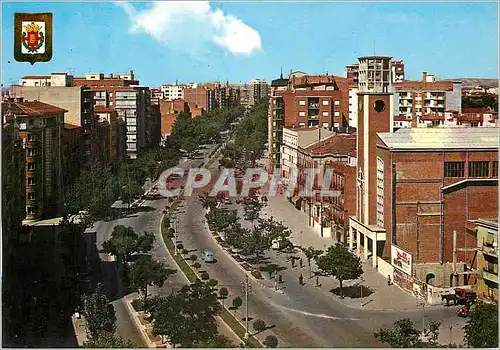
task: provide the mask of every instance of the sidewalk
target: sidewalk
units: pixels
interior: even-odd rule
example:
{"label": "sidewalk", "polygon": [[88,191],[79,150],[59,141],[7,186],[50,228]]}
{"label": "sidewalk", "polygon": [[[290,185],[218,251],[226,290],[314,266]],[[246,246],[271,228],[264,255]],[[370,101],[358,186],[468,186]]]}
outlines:
{"label": "sidewalk", "polygon": [[[417,299],[408,293],[401,291],[396,285],[387,285],[387,280],[372,267],[371,263],[362,260],[364,274],[357,280],[345,281],[343,285],[345,294],[349,291],[357,296],[352,298],[346,296],[344,299],[336,298],[347,306],[369,310],[409,310],[418,309]],[[308,225],[307,214],[298,210],[283,196],[268,197],[268,204],[261,210],[265,217],[273,217],[275,221],[280,221],[292,231],[290,239],[293,244],[306,248],[310,246],[323,250],[336,243],[335,239],[321,237],[319,232]],[[331,290],[340,286],[338,281],[332,277],[320,277],[321,290],[331,295]],[[293,270],[297,275],[302,274],[308,277],[307,259],[301,254],[305,265],[301,270],[297,267]],[[315,284],[315,279],[310,280],[306,278],[305,283]],[[316,271],[316,266],[312,260],[312,270]],[[285,259],[282,254],[278,259]]]}

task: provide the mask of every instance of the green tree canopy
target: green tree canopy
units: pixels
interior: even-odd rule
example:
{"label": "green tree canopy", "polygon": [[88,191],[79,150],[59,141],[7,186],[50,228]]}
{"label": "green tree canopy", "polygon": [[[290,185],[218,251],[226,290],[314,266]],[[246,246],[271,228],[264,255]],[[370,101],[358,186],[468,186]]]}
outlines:
{"label": "green tree canopy", "polygon": [[90,337],[84,344],[84,348],[136,348],[137,346],[131,342],[123,340],[122,338],[113,334],[112,332],[103,331],[96,334]]}
{"label": "green tree canopy", "polygon": [[91,294],[84,296],[84,314],[90,331],[93,336],[97,335],[100,332],[104,331],[112,333],[116,330],[115,321],[116,323],[116,316],[114,308],[108,300],[104,286],[102,284],[98,284],[96,289]]}
{"label": "green tree canopy", "polygon": [[468,320],[464,328],[465,334],[465,340],[468,346],[474,348],[498,348],[499,329],[498,328],[498,306],[482,303],[478,303],[473,306],[469,315]]}
{"label": "green tree canopy", "polygon": [[165,268],[162,263],[153,261],[152,257],[148,255],[144,255],[139,257],[131,267],[129,273],[129,279],[132,286],[144,295],[144,299],[147,299],[147,292],[148,286],[153,285],[161,288],[168,277],[176,272],[176,270]]}
{"label": "green tree canopy", "polygon": [[341,297],[343,297],[342,288],[342,284],[344,280],[348,280],[355,279],[361,276],[363,272],[361,264],[360,258],[350,252],[344,244],[337,243],[335,246],[330,246],[324,254],[317,257],[316,259],[316,263],[318,267],[322,272],[333,275],[339,281],[340,285]]}
{"label": "green tree canopy", "polygon": [[442,346],[438,343],[439,329],[440,324],[436,322],[431,322],[429,325],[429,332],[425,335],[419,330],[415,328],[413,322],[409,319],[400,319],[394,323],[393,329],[381,328],[378,332],[374,333],[374,337],[393,348],[427,348],[448,347],[450,346]]}

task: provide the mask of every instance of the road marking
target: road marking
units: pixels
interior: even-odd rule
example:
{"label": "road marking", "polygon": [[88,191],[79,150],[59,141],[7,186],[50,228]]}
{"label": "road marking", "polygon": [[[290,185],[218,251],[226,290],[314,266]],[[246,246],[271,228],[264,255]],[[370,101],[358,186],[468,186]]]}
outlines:
{"label": "road marking", "polygon": [[302,314],[308,316],[330,319],[335,320],[345,320],[354,321],[358,321],[361,320],[357,318],[343,317],[336,317],[323,314],[316,314],[304,311],[286,307],[273,303],[271,303],[275,306],[285,310]]}

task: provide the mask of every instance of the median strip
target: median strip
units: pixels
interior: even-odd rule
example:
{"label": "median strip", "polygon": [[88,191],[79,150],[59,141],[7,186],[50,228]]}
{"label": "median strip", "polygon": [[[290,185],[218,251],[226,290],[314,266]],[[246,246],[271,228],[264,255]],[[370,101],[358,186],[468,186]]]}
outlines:
{"label": "median strip", "polygon": [[[168,228],[165,224],[166,214],[162,219],[162,236],[165,244],[170,254],[181,270],[191,283],[195,282],[197,278],[196,273],[180,254],[175,255],[175,247],[173,242],[168,236]],[[244,340],[245,328],[223,305],[223,310],[218,316],[231,328],[234,333],[248,345],[253,348],[262,348],[263,346],[255,337],[251,336],[248,339]]]}

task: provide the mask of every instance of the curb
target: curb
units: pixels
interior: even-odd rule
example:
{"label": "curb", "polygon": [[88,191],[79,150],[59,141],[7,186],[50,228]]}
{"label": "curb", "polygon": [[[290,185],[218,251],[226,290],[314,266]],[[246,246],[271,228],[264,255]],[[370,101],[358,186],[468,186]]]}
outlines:
{"label": "curb", "polygon": [[[234,335],[244,343],[245,343],[245,339],[241,339],[237,334],[220,316],[215,316],[225,324],[227,328],[229,328]],[[189,284],[191,283],[184,272],[180,267],[179,265],[173,256],[171,256],[174,262],[178,269],[184,277],[188,282]],[[160,232],[162,236],[162,242],[167,252],[168,252],[170,256],[171,254],[166,245],[163,238],[163,234],[161,230],[161,226],[163,221],[163,219],[166,214],[163,214],[161,218],[160,225]],[[192,270],[197,277],[199,278],[199,274],[194,270]],[[265,346],[258,339],[254,337],[263,347]],[[230,311],[224,306],[223,305],[224,310],[230,313]],[[244,325],[238,320],[236,320],[240,325],[244,327]],[[184,261],[186,262],[185,258],[181,256]],[[219,303],[222,304],[222,301],[218,300]]]}
{"label": "curb", "polygon": [[240,270],[241,270],[250,278],[256,283],[260,285],[261,287],[265,288],[270,289],[270,287],[265,285],[259,280],[254,277],[251,273],[243,268],[239,262],[235,260],[233,256],[223,247],[220,244],[215,238],[208,226],[208,224],[205,219],[204,225],[206,230],[210,236],[211,238],[218,247],[218,248],[224,252],[226,256],[228,256],[231,261],[238,266]]}
{"label": "curb", "polygon": [[156,343],[151,342],[151,341],[145,330],[146,329],[145,325],[142,324],[139,319],[137,313],[133,308],[130,302],[126,296],[124,297],[123,298],[128,312],[132,317],[133,319],[136,324],[136,328],[140,329],[141,335],[148,346],[148,348],[155,348],[157,347]]}

